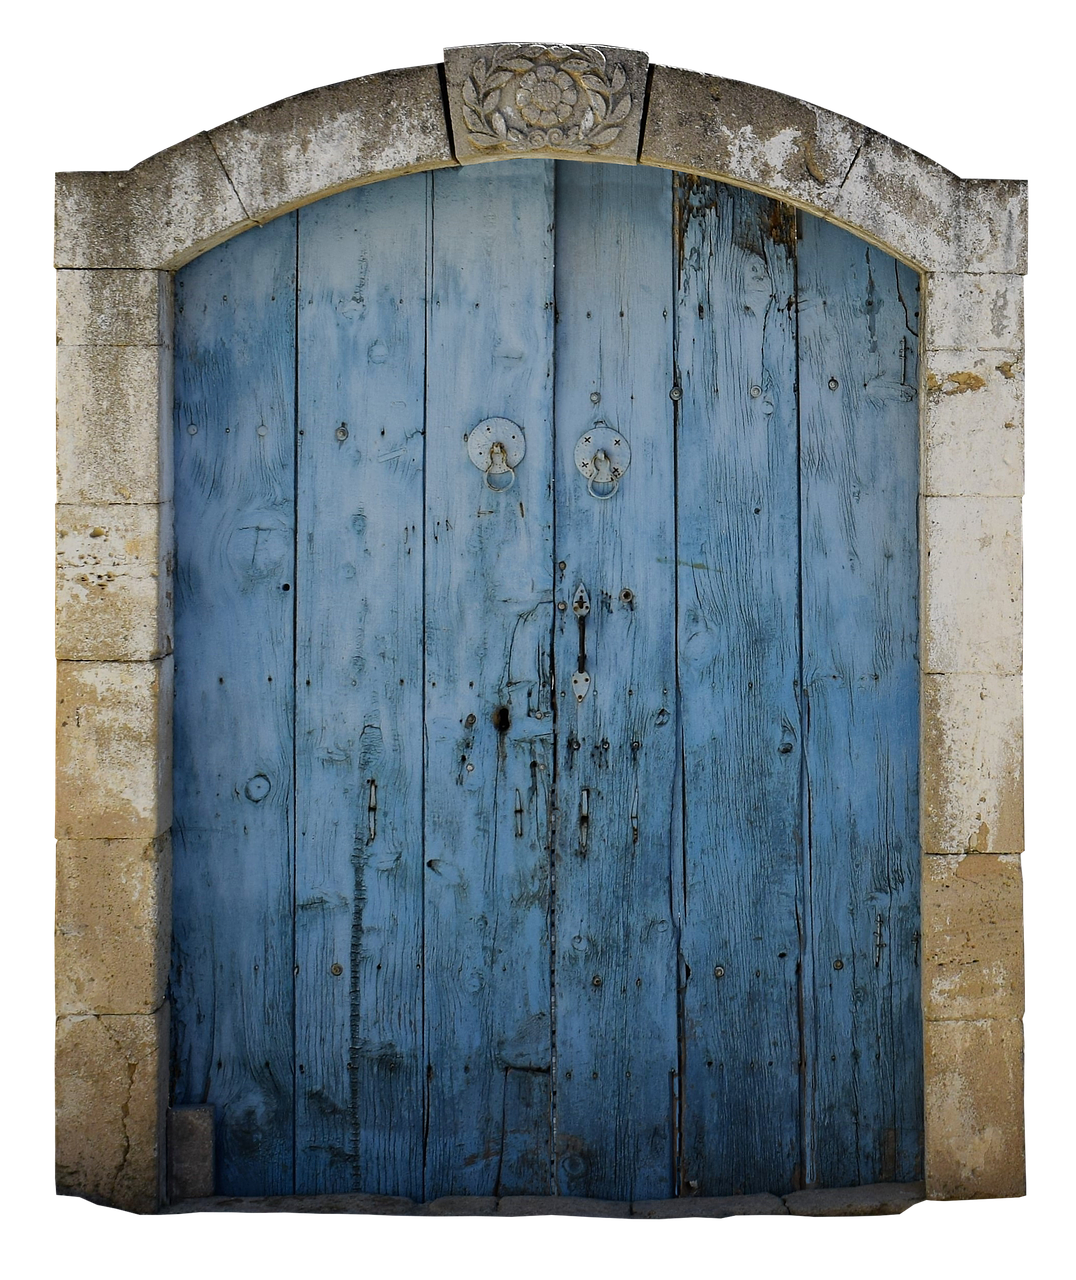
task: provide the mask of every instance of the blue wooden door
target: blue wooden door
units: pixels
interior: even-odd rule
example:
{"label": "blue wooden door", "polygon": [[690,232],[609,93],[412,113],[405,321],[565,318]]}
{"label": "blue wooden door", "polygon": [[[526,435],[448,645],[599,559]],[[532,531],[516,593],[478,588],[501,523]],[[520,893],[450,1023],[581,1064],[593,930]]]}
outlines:
{"label": "blue wooden door", "polygon": [[622,1199],[745,1193],[918,1177],[922,1123],[918,975],[917,276],[848,233],[752,193],[657,169],[519,160],[408,177],[340,194],[243,235],[191,263],[176,278],[176,518],[175,915],[173,1100],[216,1106],[220,1193],[551,1194]]}

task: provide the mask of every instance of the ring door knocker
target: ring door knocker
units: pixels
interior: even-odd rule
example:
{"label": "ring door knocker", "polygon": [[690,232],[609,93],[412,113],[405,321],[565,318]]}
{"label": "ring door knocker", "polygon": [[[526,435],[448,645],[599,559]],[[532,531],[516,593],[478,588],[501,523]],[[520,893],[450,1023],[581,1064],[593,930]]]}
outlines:
{"label": "ring door knocker", "polygon": [[515,470],[525,455],[525,442],[522,427],[505,418],[491,418],[482,421],[473,428],[466,438],[468,454],[474,465],[483,472],[486,487],[496,492],[502,492],[512,487],[515,479]]}
{"label": "ring door knocker", "polygon": [[580,437],[575,449],[575,463],[579,471],[587,480],[587,490],[592,497],[602,501],[611,499],[617,491],[621,479],[630,465],[630,447],[625,437],[603,422],[598,422]]}

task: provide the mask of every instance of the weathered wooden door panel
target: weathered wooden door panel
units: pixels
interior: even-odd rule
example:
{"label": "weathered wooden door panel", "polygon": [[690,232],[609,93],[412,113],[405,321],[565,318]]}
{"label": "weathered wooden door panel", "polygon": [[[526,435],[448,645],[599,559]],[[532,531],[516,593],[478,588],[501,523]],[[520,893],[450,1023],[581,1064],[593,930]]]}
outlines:
{"label": "weathered wooden door panel", "polygon": [[[670,876],[679,874],[681,834],[676,704],[672,265],[670,246],[671,174],[655,169],[566,164],[558,172],[557,211],[556,545],[558,606],[555,649],[557,696],[557,780],[556,919],[557,1185],[562,1194],[622,1199],[671,1195],[675,1136],[672,1118],[677,1065],[676,926]],[[596,499],[575,464],[576,441],[601,424],[623,434],[631,448],[630,466],[613,498]],[[591,681],[578,702],[570,678],[583,665]],[[589,598],[589,612],[578,616],[574,601],[581,586]]]}
{"label": "weathered wooden door panel", "polygon": [[[425,1002],[428,1079],[427,1196],[548,1191],[550,1156],[550,1007],[548,913],[548,804],[552,735],[549,694],[552,599],[553,247],[553,164],[520,161],[437,173],[433,178],[426,453],[425,866]],[[471,431],[489,418],[505,418],[523,429],[526,453],[510,487],[494,492],[469,458],[464,442]]]}
{"label": "weathered wooden door panel", "polygon": [[918,997],[918,692],[917,381],[918,280],[915,273],[857,239],[815,218],[802,218],[799,263],[803,677],[806,699],[806,861],[809,981],[805,996],[806,1177],[830,1187],[919,1177],[922,1055]]}
{"label": "weathered wooden door panel", "polygon": [[[408,1195],[553,1193],[623,1199],[755,1191],[917,1176],[921,1121],[917,935],[916,276],[849,235],[753,194],[654,169],[523,160],[410,177],[335,196],[225,245],[184,269],[177,282],[177,572],[175,1100],[217,1106],[222,1192],[361,1190]],[[489,487],[468,456],[467,438],[488,419],[507,419],[526,440],[523,461]],[[578,472],[576,442],[608,428],[632,457],[614,495]]]}
{"label": "weathered wooden door panel", "polygon": [[411,1132],[421,1127],[425,1081],[422,1036],[422,741],[413,726],[422,722],[423,583],[423,461],[428,183],[423,175],[343,194],[299,212],[299,243],[296,638],[296,1183],[312,1191],[362,1190],[422,1197],[422,1158]]}
{"label": "weathered wooden door panel", "polygon": [[176,1097],[215,1102],[218,1118],[218,1187],[227,1194],[258,1186],[268,1193],[290,1191],[293,1185],[292,721],[294,706],[294,457],[296,217],[288,215],[193,262],[177,280],[175,456],[177,495],[176,639],[173,1016],[178,1050],[173,1066]]}
{"label": "weathered wooden door panel", "polygon": [[717,1195],[792,1189],[799,1159],[800,1053],[798,1002],[801,900],[799,643],[796,368],[796,225],[791,211],[758,195],[681,175],[676,191],[678,412],[678,540],[680,676],[685,792],[683,935],[683,1192]]}

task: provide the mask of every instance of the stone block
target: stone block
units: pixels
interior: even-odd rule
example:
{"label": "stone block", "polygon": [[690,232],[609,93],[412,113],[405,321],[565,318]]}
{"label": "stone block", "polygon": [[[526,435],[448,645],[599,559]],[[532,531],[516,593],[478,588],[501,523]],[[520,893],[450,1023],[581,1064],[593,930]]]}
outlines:
{"label": "stone block", "polygon": [[640,1200],[632,1203],[632,1217],[647,1219],[720,1218],[740,1216],[784,1215],[788,1212],[780,1197],[768,1194],[719,1197],[691,1196],[657,1200]]}
{"label": "stone block", "polygon": [[925,851],[932,854],[993,853],[1020,853],[1024,848],[1022,762],[1022,682],[1020,676],[964,675],[925,675],[922,679],[922,760],[921,773],[922,843]]}
{"label": "stone block", "polygon": [[437,66],[420,66],[381,73],[302,93],[258,110],[210,131],[213,145],[251,217],[261,222],[307,202],[315,191],[323,196],[373,180],[453,165]]}
{"label": "stone block", "polygon": [[57,507],[57,657],[61,659],[137,661],[158,658],[171,651],[173,531],[172,509],[169,504],[78,505]]}
{"label": "stone block", "polygon": [[944,497],[925,497],[923,505],[923,537],[922,668],[927,673],[971,672],[1010,674],[1021,671],[1022,573],[1020,499],[1009,497]]}
{"label": "stone block", "polygon": [[863,145],[828,210],[834,218],[869,239],[875,239],[922,270],[1000,274],[1026,273],[1027,218],[1027,184],[1019,180],[964,180],[910,148],[869,130]]}
{"label": "stone block", "polygon": [[721,77],[655,65],[651,69],[651,82],[640,162],[732,180],[809,207],[831,202],[869,132],[863,126],[811,104],[761,87]]}
{"label": "stone block", "polygon": [[521,156],[566,158],[636,164],[646,95],[648,60],[646,53],[608,46],[579,46],[508,43],[445,49],[445,77],[455,153],[461,165]]}
{"label": "stone block", "polygon": [[56,955],[56,1009],[58,1016],[82,1013],[117,1014],[149,1013],[160,1006],[166,995],[171,929],[171,847],[168,835],[152,840],[60,840],[57,847]]}
{"label": "stone block", "polygon": [[944,350],[1009,352],[1022,350],[1024,317],[1022,276],[1012,274],[973,274],[962,272],[936,272],[926,276],[926,302],[921,344],[923,349],[934,352]]}
{"label": "stone block", "polygon": [[247,1197],[212,1197],[179,1201],[163,1211],[168,1214],[217,1212],[230,1213],[301,1213],[368,1214],[392,1216],[404,1216],[416,1213],[418,1206],[408,1198],[354,1193],[330,1193],[318,1195]]}
{"label": "stone block", "polygon": [[56,177],[56,218],[55,265],[60,268],[132,268],[172,270],[255,223],[247,215],[206,134],[201,133],[155,155],[127,171],[59,173]]}
{"label": "stone block", "polygon": [[57,273],[57,343],[62,346],[95,345],[169,345],[171,336],[171,278],[168,273],[149,270],[122,269],[118,270],[62,270]]}
{"label": "stone block", "polygon": [[843,1188],[812,1189],[793,1193],[784,1197],[784,1203],[790,1215],[817,1217],[873,1216],[899,1214],[925,1198],[924,1183],[883,1183]]}
{"label": "stone block", "polygon": [[631,1216],[631,1203],[627,1201],[618,1201],[562,1196],[521,1195],[501,1197],[498,1204],[498,1216],[559,1216],[613,1218],[626,1218]]}
{"label": "stone block", "polygon": [[172,360],[165,347],[86,346],[60,347],[57,356],[58,497],[61,503],[155,503],[171,500]]}
{"label": "stone block", "polygon": [[475,1195],[473,1196],[460,1195],[440,1197],[423,1205],[423,1212],[429,1216],[489,1216],[496,1213],[498,1202],[496,1197]]}
{"label": "stone block", "polygon": [[1021,1021],[991,1020],[925,1022],[925,1161],[927,1198],[944,1200],[1021,1196],[1025,1191],[1023,1120],[1023,1038]]}
{"label": "stone block", "polygon": [[966,351],[926,351],[924,446],[921,487],[927,495],[1019,496],[1023,491],[1023,432],[1024,396],[1022,359],[1014,352],[996,351],[988,355]]}
{"label": "stone block", "polygon": [[171,826],[171,757],[172,661],[170,657],[153,662],[131,663],[61,662],[58,667],[57,716],[57,836],[66,839],[112,839],[155,838]]}
{"label": "stone block", "polygon": [[114,1016],[77,1015],[58,1019],[56,1063],[57,1095],[57,1190],[134,1212],[154,1213],[162,1200],[164,1163],[163,1122],[167,1085],[168,1021],[166,1004],[154,1014]]}
{"label": "stone block", "polygon": [[921,892],[923,993],[924,1017],[929,1020],[959,1019],[970,1020],[1019,1018],[1023,1012],[1024,981],[1021,871],[1019,855],[970,855],[924,856]]}
{"label": "stone block", "polygon": [[167,1115],[167,1193],[170,1202],[213,1196],[215,1171],[215,1107],[206,1105],[171,1107]]}

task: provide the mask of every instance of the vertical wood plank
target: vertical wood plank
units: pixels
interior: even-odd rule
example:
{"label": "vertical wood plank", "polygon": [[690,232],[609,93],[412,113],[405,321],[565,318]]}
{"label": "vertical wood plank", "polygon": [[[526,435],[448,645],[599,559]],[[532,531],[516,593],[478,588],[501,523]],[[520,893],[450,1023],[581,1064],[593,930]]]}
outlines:
{"label": "vertical wood plank", "polygon": [[[559,163],[557,167],[556,557],[557,846],[555,920],[557,1183],[562,1194],[623,1199],[667,1196],[672,1192],[677,1051],[677,937],[679,910],[671,884],[681,867],[676,660],[672,329],[671,174],[652,169]],[[616,495],[604,502],[592,497],[573,460],[576,441],[599,420],[630,441],[632,461]],[[579,624],[570,604],[580,583],[591,598],[584,634],[590,690],[578,705],[570,683],[580,652]]]}
{"label": "vertical wood plank", "polygon": [[185,267],[176,280],[176,654],[173,1025],[175,1029],[174,1092],[178,1103],[211,1103],[217,1108],[217,1190],[227,1195],[286,1193],[293,1191],[293,974],[292,871],[295,261],[294,214],[229,242]]}
{"label": "vertical wood plank", "polygon": [[804,679],[809,710],[806,749],[809,815],[809,883],[814,979],[807,1011],[815,1044],[814,1066],[808,1072],[808,1181],[837,1187],[918,1176],[922,1061],[918,989],[918,827],[917,276],[883,253],[818,219],[803,216],[799,264]]}
{"label": "vertical wood plank", "polygon": [[424,1067],[422,1056],[422,548],[428,178],[420,174],[362,188],[318,202],[299,214],[299,388],[296,721],[296,962],[297,1180],[305,1193],[351,1190],[421,1198]]}
{"label": "vertical wood plank", "polygon": [[800,1145],[800,1052],[798,1006],[800,861],[799,560],[795,316],[795,214],[757,194],[678,174],[675,227],[678,257],[677,364],[683,395],[678,407],[678,519],[680,659],[685,791],[683,1194],[720,1195],[792,1191]]}
{"label": "vertical wood plank", "polygon": [[[520,161],[438,172],[433,178],[432,288],[429,321],[426,513],[426,668],[425,949],[428,1118],[426,1196],[547,1191],[550,1163],[550,1011],[548,909],[548,793],[551,775],[550,648],[552,605],[552,555],[553,171],[550,162]],[[511,489],[493,493],[468,457],[465,439],[474,426],[495,416],[522,426],[527,450]]]}

